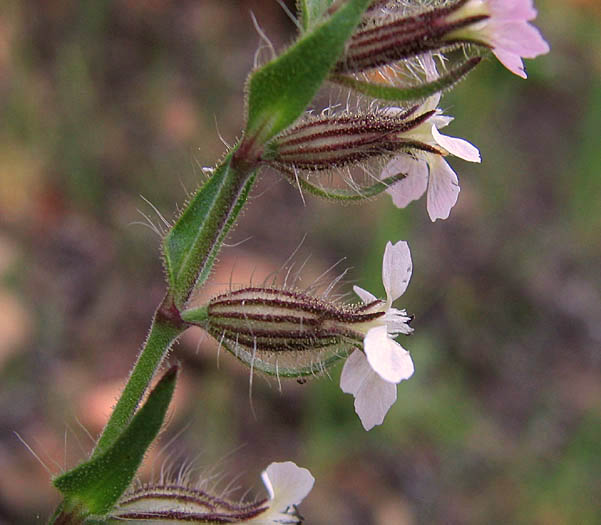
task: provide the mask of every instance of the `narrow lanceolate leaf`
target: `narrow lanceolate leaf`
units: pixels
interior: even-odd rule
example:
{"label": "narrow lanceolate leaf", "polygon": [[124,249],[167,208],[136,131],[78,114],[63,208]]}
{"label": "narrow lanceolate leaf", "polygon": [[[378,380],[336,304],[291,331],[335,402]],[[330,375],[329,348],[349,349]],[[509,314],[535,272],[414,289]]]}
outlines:
{"label": "narrow lanceolate leaf", "polygon": [[392,102],[405,102],[421,100],[426,98],[436,93],[449,89],[462,79],[474,68],[480,63],[482,57],[473,57],[457,67],[433,81],[425,82],[417,85],[405,87],[397,87],[387,84],[367,82],[345,75],[332,75],[329,80],[372,98]]}
{"label": "narrow lanceolate leaf", "polygon": [[328,9],[333,3],[334,0],[299,0],[298,5],[302,26],[305,31],[319,23],[325,15]]}
{"label": "narrow lanceolate leaf", "polygon": [[163,241],[163,250],[170,292],[178,309],[186,302],[195,287],[203,283],[209,274],[216,256],[227,234],[230,230],[246,200],[255,178],[255,169],[236,168],[232,160],[233,155],[231,151],[211,177],[198,191],[184,210],[174,226]]}
{"label": "narrow lanceolate leaf", "polygon": [[107,450],[90,460],[79,465],[70,471],[54,479],[54,484],[61,492],[66,500],[62,508],[67,512],[72,508],[81,508],[84,514],[102,515],[109,512],[131,482],[148,448],[159,432],[174,391],[178,368],[173,366],[160,380],[150,394],[146,402],[133,418],[130,424]]}
{"label": "narrow lanceolate leaf", "polygon": [[350,0],[325,21],[304,35],[291,47],[279,57],[252,73],[248,82],[247,121],[245,134],[246,140],[252,143],[263,144],[296,121],[310,102],[343,52],[345,43],[359,22],[363,12],[371,0]]}
{"label": "narrow lanceolate leaf", "polygon": [[221,295],[212,299],[208,304],[206,321],[200,324],[221,344],[249,367],[268,374],[284,377],[298,377],[320,374],[339,359],[346,357],[353,348],[361,347],[365,332],[374,320],[379,319],[383,314],[380,300],[367,305],[341,305],[300,292],[271,288],[247,288]]}

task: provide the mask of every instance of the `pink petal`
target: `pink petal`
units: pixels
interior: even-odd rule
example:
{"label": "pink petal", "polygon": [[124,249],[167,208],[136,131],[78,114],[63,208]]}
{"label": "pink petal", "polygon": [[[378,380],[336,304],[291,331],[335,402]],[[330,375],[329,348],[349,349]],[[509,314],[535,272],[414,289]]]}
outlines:
{"label": "pink petal", "polygon": [[535,18],[537,14],[536,8],[534,9],[532,0],[489,0],[491,15],[494,19],[519,20],[531,20]]}
{"label": "pink petal", "polygon": [[514,53],[525,58],[534,58],[540,55],[548,53],[550,49],[548,44],[543,38],[540,32],[537,28],[526,22],[516,22],[496,24],[491,23],[488,29],[490,32],[490,40],[495,49],[500,49],[504,51]]}
{"label": "pink petal", "polygon": [[367,304],[377,300],[377,299],[374,295],[358,286],[354,285],[353,288],[354,292],[358,295],[363,302],[363,303]]}
{"label": "pink petal", "polygon": [[430,172],[427,196],[427,210],[432,221],[448,218],[450,211],[457,201],[460,190],[457,177],[455,173],[442,157],[433,154],[429,163],[430,168]]}
{"label": "pink petal", "polygon": [[549,46],[538,29],[528,22],[536,17],[537,13],[532,4],[532,0],[487,0],[491,18],[472,26],[468,31],[472,33],[472,37],[491,46],[494,53],[502,64],[513,73],[523,78],[527,77],[521,58],[533,58],[549,52]]}
{"label": "pink petal", "polygon": [[410,252],[408,245],[405,241],[400,241],[395,244],[388,242],[386,246],[383,259],[382,276],[383,284],[387,294],[388,306],[405,292],[412,274],[412,262]]}
{"label": "pink petal", "polygon": [[271,463],[262,474],[262,479],[270,498],[273,502],[270,506],[275,510],[279,512],[284,512],[288,506],[299,504],[309,493],[314,485],[315,479],[307,469],[298,467],[295,463],[289,461],[280,463]]}
{"label": "pink petal", "polygon": [[391,307],[386,310],[383,320],[389,335],[397,334],[401,333],[407,335],[412,333],[413,329],[409,325],[411,318],[404,309],[399,309]]}
{"label": "pink petal", "polygon": [[340,384],[343,392],[351,394],[355,397],[355,410],[360,419],[365,430],[369,430],[375,426],[382,424],[386,414],[392,405],[396,401],[397,389],[395,384],[384,381],[371,369],[363,352],[356,349],[347,360],[342,371]]}
{"label": "pink petal", "polygon": [[428,177],[428,170],[427,165],[424,160],[414,158],[406,154],[401,154],[390,161],[386,166],[381,174],[381,178],[385,178],[403,173],[408,174],[405,178],[395,183],[388,188],[386,192],[391,195],[393,202],[397,207],[402,208],[406,207],[409,203],[421,197],[426,192]]}
{"label": "pink petal", "polygon": [[384,380],[394,384],[411,377],[414,371],[413,363],[409,354],[403,347],[388,336],[387,330],[387,326],[381,326],[370,329],[364,339],[364,349],[367,360],[372,369]]}
{"label": "pink petal", "polygon": [[516,54],[504,51],[500,49],[494,49],[493,52],[499,61],[510,71],[520,77],[525,79],[527,78],[527,74],[525,70],[523,62],[520,56]]}
{"label": "pink petal", "polygon": [[356,395],[360,390],[363,383],[373,372],[363,352],[357,349],[347,358],[342,371],[340,379],[340,384],[341,390],[345,393]]}
{"label": "pink petal", "polygon": [[428,121],[428,123],[432,123],[437,129],[441,129],[445,127],[453,121],[455,117],[438,114],[431,117]]}
{"label": "pink petal", "polygon": [[460,138],[443,135],[439,133],[439,132],[434,125],[432,128],[432,134],[435,141],[447,151],[453,155],[467,161],[474,162],[481,162],[480,154],[478,149],[466,140]]}

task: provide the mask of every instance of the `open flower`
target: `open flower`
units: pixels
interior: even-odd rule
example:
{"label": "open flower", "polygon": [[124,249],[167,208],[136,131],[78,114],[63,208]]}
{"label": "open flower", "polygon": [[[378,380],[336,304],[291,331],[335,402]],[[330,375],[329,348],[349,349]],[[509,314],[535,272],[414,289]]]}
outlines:
{"label": "open flower", "polygon": [[269,495],[268,510],[247,522],[256,525],[262,525],[301,523],[302,519],[297,513],[295,508],[312,490],[315,479],[307,469],[299,467],[290,460],[283,463],[273,463],[264,470],[261,477]]}
{"label": "open flower", "polygon": [[491,47],[494,54],[505,67],[515,74],[523,78],[528,78],[521,58],[533,58],[549,52],[549,45],[543,38],[538,29],[528,22],[536,18],[537,12],[533,6],[532,0],[470,0],[452,15],[456,17],[466,17],[486,15],[487,18],[446,35],[446,39],[465,39]]}
{"label": "open flower", "polygon": [[307,469],[298,467],[295,463],[289,461],[280,463],[271,463],[262,474],[263,482],[269,495],[269,510],[247,522],[256,525],[289,524],[301,523],[302,519],[297,513],[295,508],[309,493],[314,485],[315,479]]}
{"label": "open flower", "polygon": [[400,208],[404,208],[411,202],[419,198],[427,191],[427,210],[432,221],[448,218],[451,208],[455,205],[460,190],[457,175],[443,157],[450,154],[471,162],[481,162],[479,150],[469,142],[460,138],[442,135],[438,130],[452,122],[452,117],[446,116],[437,107],[440,100],[440,93],[427,99],[420,109],[420,113],[436,110],[432,116],[410,132],[412,139],[433,147],[438,153],[427,151],[418,151],[411,155],[403,153],[396,156],[386,165],[381,175],[382,179],[405,172],[406,177],[392,185],[386,190],[391,196],[395,205]]}
{"label": "open flower", "polygon": [[412,265],[409,247],[405,241],[400,241],[395,244],[388,242],[384,253],[382,277],[386,295],[386,302],[381,302],[369,292],[356,286],[353,289],[365,304],[376,304],[385,314],[373,321],[364,338],[363,351],[355,350],[345,363],[341,376],[340,385],[343,392],[351,394],[355,397],[355,409],[366,431],[382,423],[386,414],[396,399],[397,384],[410,377],[415,370],[409,353],[393,339],[398,334],[409,334],[413,331],[409,324],[410,318],[405,311],[392,307],[392,303],[403,294],[406,289],[412,273]]}

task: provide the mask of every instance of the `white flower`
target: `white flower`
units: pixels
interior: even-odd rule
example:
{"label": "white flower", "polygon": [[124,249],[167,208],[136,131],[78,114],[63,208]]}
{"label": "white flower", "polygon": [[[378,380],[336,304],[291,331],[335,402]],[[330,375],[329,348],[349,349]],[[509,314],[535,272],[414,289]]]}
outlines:
{"label": "white flower", "polygon": [[455,13],[455,17],[463,17],[486,14],[489,18],[451,33],[446,37],[451,39],[462,38],[479,42],[491,47],[494,54],[505,67],[515,74],[523,78],[528,78],[521,58],[533,58],[549,52],[549,45],[543,38],[538,29],[528,22],[536,17],[537,13],[533,6],[532,0],[470,0]]}
{"label": "white flower", "polygon": [[419,198],[427,191],[427,210],[432,221],[448,218],[451,208],[455,205],[460,190],[457,175],[442,156],[450,154],[471,162],[481,162],[479,150],[466,140],[441,134],[438,130],[449,124],[454,119],[444,115],[437,107],[440,100],[440,93],[428,98],[419,110],[422,114],[429,111],[436,111],[433,115],[421,124],[407,133],[410,139],[435,147],[441,154],[422,151],[417,152],[413,155],[401,154],[392,159],[384,168],[381,177],[385,178],[402,173],[406,174],[405,178],[395,183],[386,190],[391,196],[394,204],[400,208],[404,208],[411,202]]}
{"label": "white flower", "polygon": [[[392,303],[403,294],[406,289],[412,273],[412,265],[409,247],[405,241],[400,241],[395,244],[387,243],[383,260],[382,277],[387,299],[383,307],[377,306],[386,313],[376,320],[366,333],[364,340],[364,351],[355,350],[347,360],[341,373],[340,385],[343,392],[351,394],[355,397],[355,409],[366,431],[382,423],[386,414],[396,399],[397,383],[409,378],[415,370],[409,353],[393,339],[398,333],[409,334],[413,329],[407,324],[410,320],[405,310],[400,310],[392,307]],[[366,304],[377,302],[377,297],[355,285],[354,290]]]}
{"label": "white flower", "polygon": [[301,523],[301,519],[296,513],[294,506],[299,504],[309,493],[314,485],[315,479],[307,469],[298,467],[295,463],[289,461],[280,463],[271,463],[262,474],[262,479],[269,496],[269,507],[265,512],[246,522],[256,525],[291,524]]}

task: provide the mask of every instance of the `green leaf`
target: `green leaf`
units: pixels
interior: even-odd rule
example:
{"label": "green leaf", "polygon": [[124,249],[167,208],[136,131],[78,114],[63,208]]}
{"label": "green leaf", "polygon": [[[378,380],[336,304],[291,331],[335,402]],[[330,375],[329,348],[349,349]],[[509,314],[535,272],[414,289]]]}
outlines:
{"label": "green leaf", "polygon": [[[185,327],[175,326],[155,316],[146,341],[127,383],[99,440],[93,453],[92,457],[99,455],[110,447],[129,424],[141,400],[157,370],[175,339],[184,331]],[[164,303],[159,306],[157,313],[163,308]]]}
{"label": "green leaf", "polygon": [[314,26],[323,18],[327,10],[332,4],[334,0],[299,0],[298,5],[298,9],[300,13],[302,26],[305,31]]}
{"label": "green leaf", "polygon": [[346,75],[332,75],[329,79],[331,81],[359,92],[372,98],[395,102],[406,102],[424,99],[436,93],[450,88],[465,77],[470,71],[480,63],[482,57],[473,57],[446,74],[433,81],[414,86],[404,88],[400,88],[384,84],[365,82]]}
{"label": "green leaf", "polygon": [[255,170],[235,169],[232,160],[234,152],[230,152],[211,177],[198,191],[182,213],[174,226],[163,241],[163,250],[170,292],[178,309],[186,302],[193,290],[207,279],[217,254],[246,200],[255,178]]}
{"label": "green leaf", "polygon": [[160,430],[175,387],[178,367],[174,366],[166,372],[149,395],[146,402],[133,418],[130,424],[107,450],[90,460],[79,465],[70,471],[54,479],[53,483],[66,498],[63,507],[66,512],[74,508],[81,508],[83,514],[103,515],[109,512],[131,482],[148,448]]}
{"label": "green leaf", "polygon": [[249,141],[263,144],[296,121],[311,101],[342,53],[347,39],[351,36],[370,0],[351,0],[323,22],[305,35],[279,57],[252,73],[248,82],[248,112],[245,136]]}

